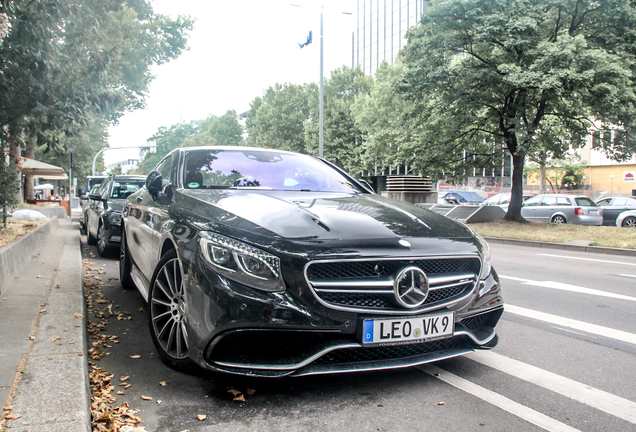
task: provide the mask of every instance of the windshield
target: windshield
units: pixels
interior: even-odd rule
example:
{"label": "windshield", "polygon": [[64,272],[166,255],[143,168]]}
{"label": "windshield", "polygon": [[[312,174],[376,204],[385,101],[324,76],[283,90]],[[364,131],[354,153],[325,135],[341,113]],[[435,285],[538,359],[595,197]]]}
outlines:
{"label": "windshield", "polygon": [[284,190],[357,193],[361,192],[338,172],[326,164],[311,157],[292,153],[245,149],[245,150],[211,150],[201,151],[195,150],[187,152],[185,159],[184,188],[189,189],[217,189],[238,188]]}
{"label": "windshield", "polygon": [[113,185],[112,191],[110,197],[114,199],[124,199],[131,195],[140,189],[144,186],[144,180],[131,180],[129,181],[115,181]]}

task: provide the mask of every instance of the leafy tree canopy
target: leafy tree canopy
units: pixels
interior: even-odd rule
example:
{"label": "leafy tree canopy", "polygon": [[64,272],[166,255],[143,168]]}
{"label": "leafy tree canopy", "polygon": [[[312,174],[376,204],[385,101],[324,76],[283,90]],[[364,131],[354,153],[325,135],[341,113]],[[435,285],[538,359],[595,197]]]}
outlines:
{"label": "leafy tree canopy", "polygon": [[277,84],[269,88],[262,98],[258,97],[253,101],[247,115],[248,120],[247,124],[248,136],[245,143],[249,146],[277,148],[306,153],[305,127],[307,121],[310,117],[310,106],[318,106],[318,87],[315,83],[299,85],[298,84]]}
{"label": "leafy tree canopy", "polygon": [[591,2],[572,0],[538,0],[531,2],[520,0],[435,0],[429,3],[421,24],[407,32],[408,42],[401,54],[408,71],[400,88],[405,96],[418,103],[422,120],[422,159],[443,164],[445,154],[447,170],[456,169],[454,157],[468,148],[483,163],[496,155],[496,148],[505,147],[513,157],[513,176],[512,199],[506,218],[510,220],[521,219],[522,183],[525,156],[536,151],[537,135],[549,129],[548,120],[555,121],[569,134],[563,144],[581,146],[586,135],[597,128],[601,130],[604,150],[617,159],[627,157],[635,150],[636,95],[634,91],[636,12],[627,0],[603,0]]}
{"label": "leafy tree canopy", "polygon": [[8,16],[9,32],[0,46],[0,138],[3,149],[9,143],[12,159],[17,160],[24,141],[30,142],[31,150],[35,144],[58,148],[62,134],[71,136],[84,128],[90,118],[100,117],[113,123],[125,111],[142,107],[151,80],[150,67],[177,57],[186,47],[186,33],[191,29],[192,19],[180,17],[175,19],[154,13],[149,3],[144,0],[0,0],[0,11]]}

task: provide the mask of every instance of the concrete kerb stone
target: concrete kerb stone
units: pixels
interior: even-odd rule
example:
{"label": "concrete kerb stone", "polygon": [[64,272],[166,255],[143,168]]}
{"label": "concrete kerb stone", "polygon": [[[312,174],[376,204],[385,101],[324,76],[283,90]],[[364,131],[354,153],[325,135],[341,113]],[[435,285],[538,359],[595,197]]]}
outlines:
{"label": "concrete kerb stone", "polygon": [[636,249],[627,249],[593,246],[585,246],[570,244],[544,242],[536,241],[488,237],[483,237],[490,243],[507,244],[520,246],[535,247],[541,248],[563,250],[581,252],[627,256],[636,256]]}
{"label": "concrete kerb stone", "polygon": [[19,413],[22,417],[8,422],[7,431],[51,432],[63,430],[68,431],[89,432],[91,428],[90,397],[90,387],[88,371],[86,312],[83,294],[83,268],[79,230],[69,226],[69,231],[61,251],[60,261],[46,300],[46,312],[40,317],[31,349],[25,358],[24,370],[12,402],[13,408],[12,412]]}
{"label": "concrete kerb stone", "polygon": [[32,255],[37,254],[42,245],[46,240],[51,232],[55,231],[59,226],[58,218],[54,217],[43,224],[28,232],[19,239],[6,247],[0,248],[0,294],[13,282],[15,277],[30,260]]}

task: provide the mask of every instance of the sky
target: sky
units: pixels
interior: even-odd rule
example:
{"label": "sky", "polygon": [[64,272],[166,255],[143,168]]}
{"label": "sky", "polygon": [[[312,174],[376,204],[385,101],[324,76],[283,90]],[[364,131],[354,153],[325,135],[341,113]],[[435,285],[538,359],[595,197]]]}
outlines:
{"label": "sky", "polygon": [[[251,101],[276,83],[289,83],[300,84],[319,81],[320,61],[320,3],[324,4],[324,69],[324,77],[328,78],[332,70],[343,65],[352,66],[352,33],[355,27],[355,1],[349,0],[150,0],[155,12],[171,16],[188,15],[196,19],[188,41],[189,50],[167,64],[152,68],[153,79],[146,101],[146,108],[125,114],[116,125],[109,129],[109,147],[142,146],[160,127],[204,119],[211,114],[219,116],[232,109],[239,113],[247,111]],[[138,150],[122,150],[105,150],[104,157],[106,164],[138,156]],[[313,30],[313,42],[300,50],[298,43],[306,40],[309,30]]]}

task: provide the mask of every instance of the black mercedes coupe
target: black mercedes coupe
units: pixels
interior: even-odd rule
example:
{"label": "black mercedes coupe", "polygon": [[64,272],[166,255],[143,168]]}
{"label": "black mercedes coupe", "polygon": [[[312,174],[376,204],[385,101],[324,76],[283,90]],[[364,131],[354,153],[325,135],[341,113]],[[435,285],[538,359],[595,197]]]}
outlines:
{"label": "black mercedes coupe", "polygon": [[148,303],[150,332],[163,360],[175,369],[188,370],[198,366],[208,370],[261,377],[278,377],[407,367],[465,354],[477,349],[490,349],[498,343],[495,327],[504,310],[499,280],[491,264],[490,250],[485,240],[465,225],[420,207],[382,197],[326,160],[286,151],[241,147],[178,148],[167,155],[147,177],[145,187],[128,198],[124,207],[119,277],[124,288],[137,287]]}

